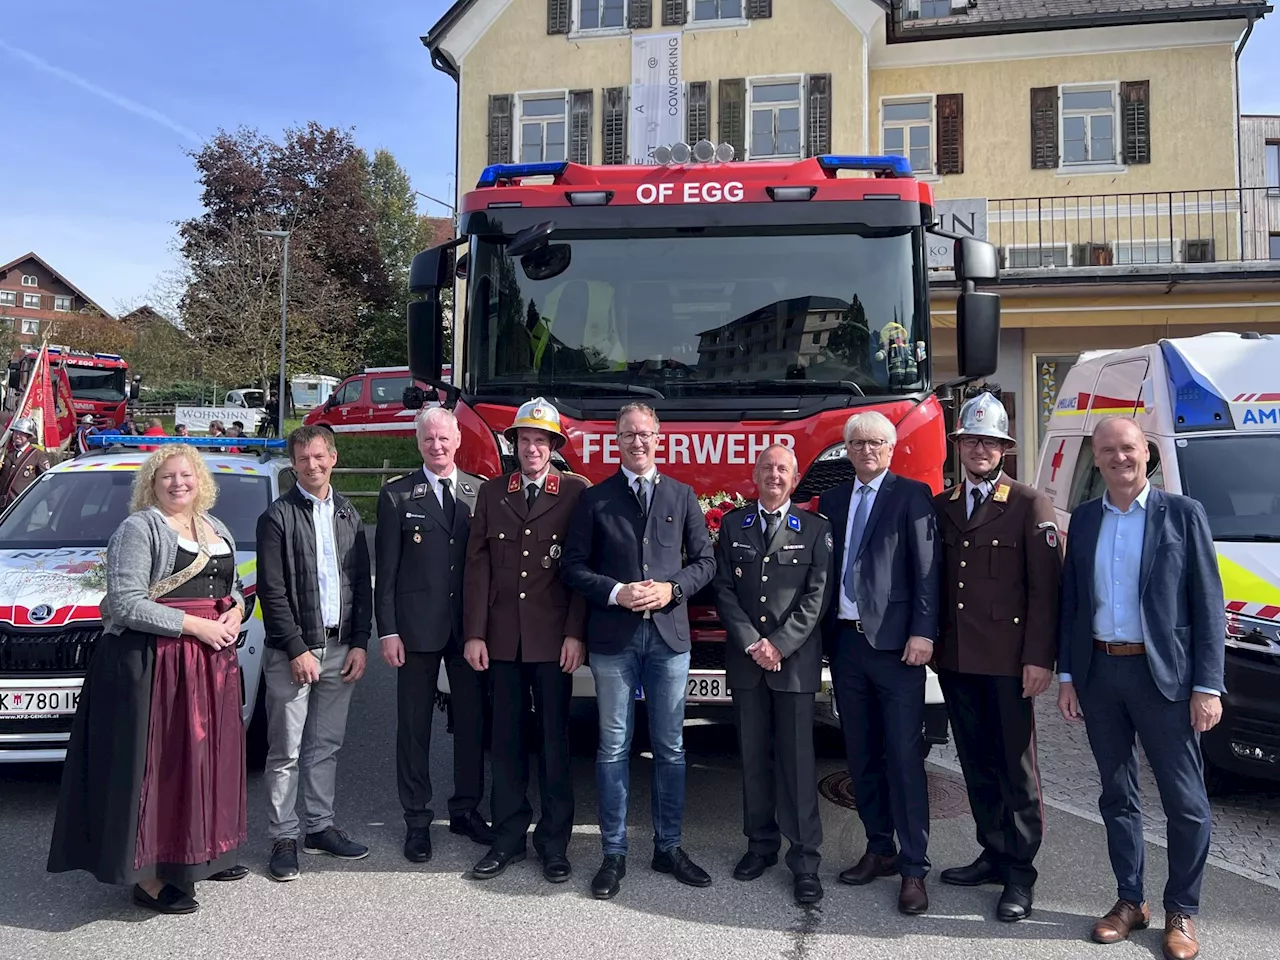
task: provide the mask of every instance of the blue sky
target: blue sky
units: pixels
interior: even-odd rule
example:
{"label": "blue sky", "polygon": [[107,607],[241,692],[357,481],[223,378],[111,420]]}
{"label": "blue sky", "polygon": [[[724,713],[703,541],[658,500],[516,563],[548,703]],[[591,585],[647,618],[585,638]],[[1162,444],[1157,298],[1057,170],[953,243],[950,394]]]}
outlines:
{"label": "blue sky", "polygon": [[[254,126],[272,135],[312,120],[353,129],[358,143],[370,150],[385,146],[395,155],[420,191],[447,199],[452,191],[455,87],[450,79],[433,69],[419,39],[449,5],[445,0],[228,0],[204,5],[184,0],[42,0],[0,25],[0,86],[12,104],[5,146],[0,157],[0,263],[33,249],[109,310],[143,301],[172,263],[173,223],[200,211],[193,167],[185,153],[221,127]],[[1241,91],[1243,112],[1280,114],[1280,13],[1257,26],[1242,59]],[[423,212],[443,214],[445,209],[421,200]]]}

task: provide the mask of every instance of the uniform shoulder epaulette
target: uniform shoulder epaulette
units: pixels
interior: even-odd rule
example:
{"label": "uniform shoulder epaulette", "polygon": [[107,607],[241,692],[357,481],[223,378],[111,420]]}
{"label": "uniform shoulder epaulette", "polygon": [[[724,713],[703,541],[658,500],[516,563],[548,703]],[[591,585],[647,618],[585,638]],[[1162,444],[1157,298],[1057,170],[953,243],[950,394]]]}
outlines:
{"label": "uniform shoulder epaulette", "polygon": [[590,487],[594,484],[584,475],[579,474],[567,469],[561,469],[560,473],[562,477],[571,478],[583,484],[584,487]]}

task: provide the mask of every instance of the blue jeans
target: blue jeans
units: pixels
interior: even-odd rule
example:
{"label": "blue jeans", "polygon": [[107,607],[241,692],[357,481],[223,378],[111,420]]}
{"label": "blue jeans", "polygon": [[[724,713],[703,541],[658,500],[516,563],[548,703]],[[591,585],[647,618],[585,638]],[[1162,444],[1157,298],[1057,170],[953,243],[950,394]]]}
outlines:
{"label": "blue jeans", "polygon": [[684,712],[690,654],[673,652],[649,620],[644,620],[622,652],[611,654],[590,653],[590,666],[594,678],[599,716],[599,742],[596,759],[598,810],[604,855],[627,854],[626,822],[629,781],[629,759],[634,723],[634,706],[637,687],[642,687],[646,699],[654,765],[652,784],[652,813],[655,849],[666,852],[680,845],[685,793]]}

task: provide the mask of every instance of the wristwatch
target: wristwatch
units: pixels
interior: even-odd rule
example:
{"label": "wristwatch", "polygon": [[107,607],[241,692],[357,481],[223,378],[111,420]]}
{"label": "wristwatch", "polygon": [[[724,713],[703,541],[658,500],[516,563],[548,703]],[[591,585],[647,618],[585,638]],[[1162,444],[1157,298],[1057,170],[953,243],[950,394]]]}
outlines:
{"label": "wristwatch", "polygon": [[672,599],[676,604],[680,604],[684,602],[684,596],[682,588],[678,583],[671,581],[672,593]]}

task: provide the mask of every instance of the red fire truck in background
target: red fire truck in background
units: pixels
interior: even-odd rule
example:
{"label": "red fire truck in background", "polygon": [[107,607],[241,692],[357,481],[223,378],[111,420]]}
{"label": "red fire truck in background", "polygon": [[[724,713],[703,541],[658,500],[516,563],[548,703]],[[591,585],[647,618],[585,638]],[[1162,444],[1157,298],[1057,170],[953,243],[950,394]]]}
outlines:
{"label": "red fire truck in background", "polygon": [[[822,156],[795,162],[715,162],[595,167],[560,162],[490,166],[460,204],[460,237],[414,257],[408,325],[410,368],[458,416],[464,436],[458,458],[461,468],[489,478],[518,468],[503,434],[521,402],[540,394],[557,404],[569,441],[558,454],[562,465],[598,483],[620,466],[613,419],[622,403],[635,399],[653,405],[662,422],[659,469],[693,486],[701,500],[722,492],[753,498],[752,466],[769,443],[786,443],[798,457],[801,480],[793,499],[801,504],[854,475],[842,443],[842,426],[852,411],[880,410],[898,426],[893,470],[942,489],[946,445],[943,409],[932,381],[926,235],[934,221],[932,192],[899,157]],[[974,287],[997,276],[995,248],[979,240],[956,238],[958,380],[944,388],[994,373],[998,351],[999,297]],[[706,590],[691,601],[692,655],[689,703],[727,704],[722,631]],[[453,357],[443,357],[441,294],[457,277],[466,283],[458,292]],[[940,693],[931,679],[927,739],[939,743],[947,734]],[[575,677],[575,696],[593,695],[589,670]],[[827,681],[818,712],[836,718]],[[711,157],[713,145],[699,143],[692,154]],[[452,360],[452,378],[440,376],[444,361]],[[423,403],[420,390],[406,405]]]}
{"label": "red fire truck in background", "polygon": [[[92,353],[70,349],[64,346],[49,346],[50,366],[55,369],[61,367],[65,374],[67,388],[70,392],[75,423],[86,414],[92,415],[98,428],[118,427],[125,421],[128,400],[137,398],[141,378],[128,379],[129,364],[120,355],[106,353]],[[8,367],[10,391],[22,391],[39,356],[40,349],[28,346],[17,350]],[[55,374],[60,382],[62,377]]]}

